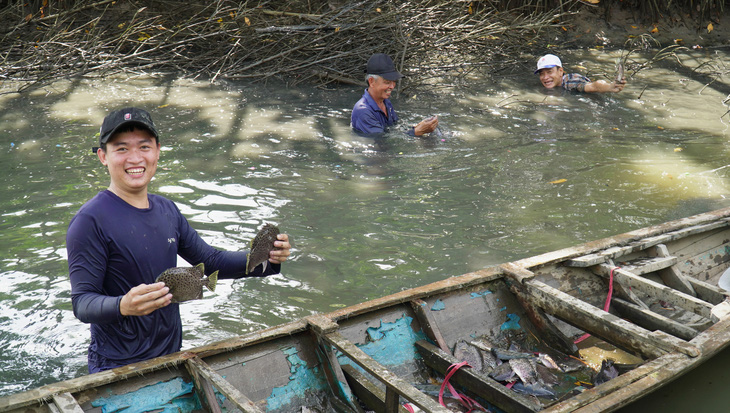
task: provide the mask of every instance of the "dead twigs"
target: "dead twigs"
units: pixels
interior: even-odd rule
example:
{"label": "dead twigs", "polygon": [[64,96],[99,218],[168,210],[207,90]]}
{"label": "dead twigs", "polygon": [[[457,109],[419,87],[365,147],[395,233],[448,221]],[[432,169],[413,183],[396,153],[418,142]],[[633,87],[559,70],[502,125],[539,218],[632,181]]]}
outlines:
{"label": "dead twigs", "polygon": [[153,74],[172,74],[218,80],[282,78],[293,84],[304,82],[328,83],[333,81],[364,85],[364,67],[369,55],[378,52],[390,53],[401,71],[409,75],[409,84],[435,82],[447,75],[453,79],[478,71],[490,74],[514,68],[546,28],[556,25],[562,14],[558,12],[496,11],[486,1],[477,9],[470,3],[457,0],[434,1],[418,0],[410,2],[323,0],[283,2],[216,0],[209,2],[110,0],[77,0],[66,10],[57,10],[51,15],[27,19],[20,7],[0,10],[0,20],[13,23],[0,33],[0,79],[12,79],[23,83],[19,90],[57,78],[79,76],[105,76],[124,71]]}

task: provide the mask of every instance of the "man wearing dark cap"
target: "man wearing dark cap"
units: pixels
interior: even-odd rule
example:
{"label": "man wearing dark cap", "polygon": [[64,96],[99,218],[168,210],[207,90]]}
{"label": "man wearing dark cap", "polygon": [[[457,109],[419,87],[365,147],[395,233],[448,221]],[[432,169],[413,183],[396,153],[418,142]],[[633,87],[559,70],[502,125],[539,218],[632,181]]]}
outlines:
{"label": "man wearing dark cap", "polygon": [[[379,53],[371,56],[367,62],[366,79],[368,86],[360,100],[354,106],[351,117],[351,126],[356,132],[369,136],[376,136],[384,133],[389,126],[393,125],[398,121],[398,117],[389,98],[397,80],[403,77],[396,69],[392,59],[386,54]],[[421,122],[409,130],[409,134],[419,136],[434,131],[438,125],[438,119],[434,116]]]}
{"label": "man wearing dark cap", "polygon": [[[110,177],[109,187],[84,204],[70,222],[66,239],[74,315],[83,322],[90,323],[91,337],[88,354],[89,372],[93,373],[179,351],[182,343],[182,326],[178,303],[171,304],[172,296],[164,283],[155,283],[156,277],[167,269],[176,266],[178,255],[193,265],[204,263],[208,273],[219,270],[219,278],[242,278],[245,273],[247,252],[220,251],[205,243],[184,217],[173,202],[161,196],[148,193],[148,185],[155,173],[160,155],[158,132],[149,114],[138,108],[125,108],[108,114],[102,124],[97,155],[102,164],[107,167]],[[288,236],[282,233],[274,245],[283,249],[270,252],[268,270],[261,265],[248,276],[264,276],[279,273],[281,263],[290,255]]]}

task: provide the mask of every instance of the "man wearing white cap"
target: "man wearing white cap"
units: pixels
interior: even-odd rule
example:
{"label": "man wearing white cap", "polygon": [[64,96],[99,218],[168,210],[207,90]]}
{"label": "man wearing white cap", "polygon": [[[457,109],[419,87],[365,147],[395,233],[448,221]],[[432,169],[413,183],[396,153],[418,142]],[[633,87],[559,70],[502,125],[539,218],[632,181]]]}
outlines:
{"label": "man wearing white cap", "polygon": [[543,86],[549,89],[561,87],[566,90],[591,93],[594,92],[611,92],[616,93],[622,91],[626,83],[625,77],[619,82],[615,82],[609,83],[602,80],[592,81],[587,77],[577,73],[564,74],[561,61],[558,56],[552,54],[548,54],[541,57],[537,63],[537,68],[534,73],[538,75]]}

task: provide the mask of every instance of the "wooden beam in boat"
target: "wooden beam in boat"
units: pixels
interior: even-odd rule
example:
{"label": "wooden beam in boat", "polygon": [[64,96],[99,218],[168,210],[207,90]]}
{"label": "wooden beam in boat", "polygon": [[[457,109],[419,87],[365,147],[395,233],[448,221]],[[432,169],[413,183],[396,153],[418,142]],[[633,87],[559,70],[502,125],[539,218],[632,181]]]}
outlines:
{"label": "wooden beam in boat", "polygon": [[[563,413],[574,412],[578,409],[587,405],[591,406],[593,402],[610,396],[615,392],[621,389],[637,398],[645,395],[647,391],[646,387],[635,388],[632,384],[658,371],[667,370],[673,370],[674,368],[692,361],[692,359],[683,354],[675,353],[670,353],[656,359],[649,361],[634,369],[622,374],[617,377],[590,389],[585,390],[579,394],[564,401],[559,402],[546,408],[540,413]],[[604,410],[592,410],[596,413]]]}
{"label": "wooden beam in boat", "polygon": [[396,393],[421,409],[431,412],[444,413],[450,413],[450,411],[387,369],[351,342],[345,339],[337,330],[338,326],[330,319],[321,315],[316,315],[305,318],[316,332],[346,356],[386,386],[386,412],[396,412],[393,408],[393,400],[397,400]]}
{"label": "wooden beam in boat", "polygon": [[312,333],[317,344],[317,350],[321,355],[320,359],[324,361],[323,369],[331,391],[334,396],[342,400],[349,408],[356,412],[364,413],[360,406],[353,398],[353,393],[349,386],[336,355],[332,348],[322,337],[313,330]]}
{"label": "wooden beam in boat", "polygon": [[534,326],[539,330],[540,336],[548,346],[565,354],[570,354],[575,356],[579,356],[578,348],[572,339],[563,334],[541,308],[535,305],[529,300],[526,292],[522,289],[521,285],[513,283],[508,283],[510,290],[521,305]]}
{"label": "wooden beam in boat", "polygon": [[627,301],[614,297],[611,302],[612,307],[619,311],[621,315],[629,319],[633,322],[649,330],[654,330],[659,329],[680,338],[688,341],[697,336],[698,331],[694,329],[662,315],[645,309]]}
{"label": "wooden beam in boat", "polygon": [[[687,279],[674,264],[672,266],[665,269],[659,270],[659,274],[665,284],[677,290],[693,296],[697,297],[697,294],[692,286]],[[665,244],[659,244],[654,247],[654,254],[659,257],[666,258],[674,258],[676,261],[676,257],[672,257]]]}
{"label": "wooden beam in boat", "polygon": [[730,296],[727,292],[719,287],[706,282],[689,277],[687,279],[697,293],[697,296],[703,300],[716,305],[719,304],[725,300]]}
{"label": "wooden beam in boat", "polygon": [[229,401],[235,405],[245,413],[262,413],[262,410],[257,407],[254,403],[201,359],[197,357],[186,360],[186,366],[194,380],[196,387],[203,391],[210,411],[217,412],[222,412],[217,402],[211,383],[217,388],[219,392],[226,396]]}
{"label": "wooden beam in boat", "polygon": [[[625,244],[620,246],[606,247],[597,252],[572,258],[565,261],[565,265],[575,267],[588,267],[601,264],[605,262],[609,259],[614,259],[661,244],[673,241],[684,237],[728,226],[730,221],[727,217],[721,219],[682,228],[672,231],[656,235],[648,235],[640,239],[632,240],[622,240]],[[635,233],[646,233],[647,229],[643,229],[624,234],[628,236]],[[609,238],[615,242],[619,242],[620,235]],[[656,228],[652,227],[648,229],[650,232]]]}
{"label": "wooden beam in boat", "polygon": [[678,351],[696,358],[701,352],[694,346],[675,338],[677,340],[667,340],[666,337],[656,335],[616,316],[536,280],[531,280],[525,284],[527,292],[532,296],[537,304],[548,312],[571,324],[614,344],[634,351],[648,358],[652,358],[660,356],[666,352]]}
{"label": "wooden beam in boat", "polygon": [[526,280],[531,279],[535,277],[534,273],[528,270],[513,263],[506,263],[499,266],[509,278],[514,280],[521,284]]}
{"label": "wooden beam in boat", "polygon": [[711,313],[712,305],[700,299],[681,292],[667,286],[645,278],[636,275],[628,271],[606,264],[602,264],[594,267],[597,274],[607,278],[613,269],[614,282],[621,284],[625,287],[635,288],[657,299],[662,300],[709,319],[712,317]]}
{"label": "wooden beam in boat", "polygon": [[434,341],[441,349],[448,352],[449,348],[439,329],[434,317],[431,315],[426,302],[420,299],[411,301],[411,305],[422,329],[430,339]]}
{"label": "wooden beam in boat", "polygon": [[67,413],[85,413],[71,393],[63,393],[57,394],[52,397],[52,403],[47,404],[49,408],[52,412]]}
{"label": "wooden beam in boat", "polygon": [[[474,371],[472,368],[463,368],[456,371],[450,380],[462,387],[466,388],[469,392],[482,398],[501,409],[510,412],[536,412],[541,410],[542,406],[529,398],[513,391],[490,377]],[[416,343],[416,348],[419,352],[428,366],[444,375],[450,366],[461,361],[423,339]]]}
{"label": "wooden beam in boat", "polygon": [[[369,408],[376,412],[381,412],[385,411],[386,402],[385,400],[386,396],[384,391],[370,380],[362,373],[353,366],[349,365],[343,365],[342,370],[354,394]],[[408,411],[402,406],[398,406],[398,413],[408,413]]]}

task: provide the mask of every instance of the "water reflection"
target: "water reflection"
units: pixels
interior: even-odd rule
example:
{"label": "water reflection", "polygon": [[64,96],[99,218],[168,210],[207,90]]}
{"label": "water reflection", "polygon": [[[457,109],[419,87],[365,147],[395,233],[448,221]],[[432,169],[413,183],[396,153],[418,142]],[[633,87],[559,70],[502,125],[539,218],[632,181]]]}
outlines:
{"label": "water reflection", "polygon": [[[151,190],[172,199],[208,243],[227,250],[244,249],[263,222],[276,223],[293,238],[293,255],[280,276],[221,283],[210,297],[181,305],[186,348],[341,307],[488,266],[728,205],[727,125],[723,120],[727,85],[718,81],[707,87],[675,66],[658,66],[640,73],[620,95],[545,95],[526,64],[525,76],[502,79],[496,84],[478,78],[467,84],[424,91],[404,88],[395,103],[404,124],[412,124],[429,115],[438,114],[443,135],[417,139],[395,131],[382,140],[358,137],[348,127],[350,110],[363,88],[289,89],[275,85],[216,85],[186,80],[141,78],[61,82],[20,96],[0,95],[0,161],[5,169],[0,190],[0,246],[5,254],[1,262],[0,313],[0,395],[84,373],[89,328],[73,318],[64,249],[66,225],[80,206],[109,184],[106,172],[89,150],[95,143],[99,123],[108,109],[135,104],[149,109],[159,127],[163,152]],[[618,52],[583,51],[564,57],[594,74],[613,62]],[[687,54],[687,61],[701,62],[706,57]]]}

